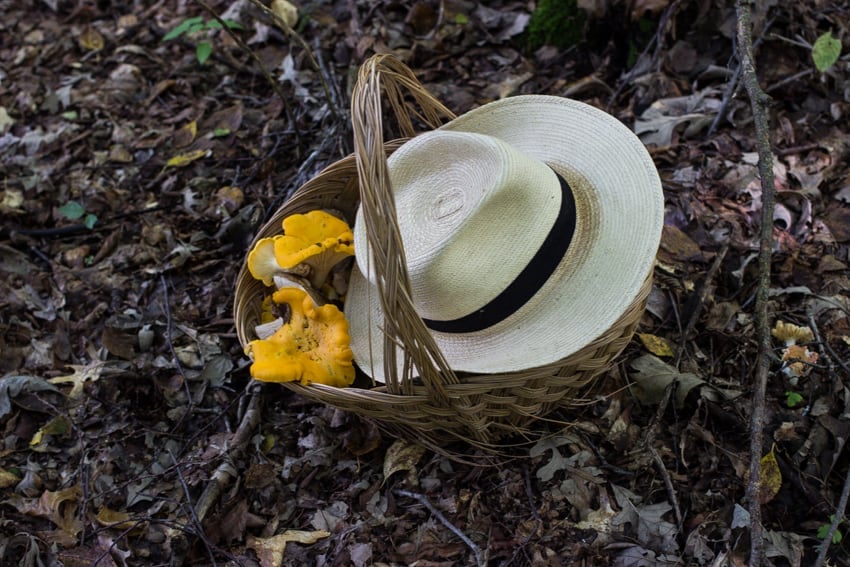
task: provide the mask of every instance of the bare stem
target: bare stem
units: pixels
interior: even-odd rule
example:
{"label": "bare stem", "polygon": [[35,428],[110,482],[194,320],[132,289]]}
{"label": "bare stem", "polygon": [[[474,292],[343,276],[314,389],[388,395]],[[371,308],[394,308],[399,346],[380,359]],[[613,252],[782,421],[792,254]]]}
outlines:
{"label": "bare stem", "polygon": [[476,544],[458,528],[447,519],[431,502],[425,495],[401,489],[396,489],[396,494],[416,500],[426,507],[431,513],[436,518],[447,528],[466,544],[472,551],[475,556],[477,565],[480,567],[486,566],[486,561],[479,546]]}
{"label": "bare stem", "polygon": [[763,530],[759,497],[761,482],[761,456],[763,448],[766,387],[769,372],[771,348],[770,326],[768,308],[768,292],[770,283],[773,240],[773,219],[775,196],[772,153],[770,148],[768,107],[771,100],[758,83],[753,56],[752,41],[751,0],[736,0],[737,22],[738,56],[742,70],[742,78],[751,102],[755,129],[755,139],[759,157],[758,166],[762,190],[760,243],[758,264],[759,268],[759,278],[755,310],[758,346],[757,362],[754,379],[750,428],[750,474],[747,485],[746,494],[751,520],[751,550],[749,564],[755,567],[761,565],[763,550]]}

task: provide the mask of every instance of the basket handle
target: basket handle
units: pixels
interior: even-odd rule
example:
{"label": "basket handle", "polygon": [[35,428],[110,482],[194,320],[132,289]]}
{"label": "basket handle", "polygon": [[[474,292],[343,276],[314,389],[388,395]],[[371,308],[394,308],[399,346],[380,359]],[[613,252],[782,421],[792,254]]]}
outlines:
{"label": "basket handle", "polygon": [[[413,305],[410,281],[400,234],[384,145],[382,110],[382,91],[390,105],[402,135],[410,137],[415,135],[412,117],[416,117],[432,128],[440,127],[444,118],[452,119],[455,115],[424,88],[409,68],[395,56],[380,54],[371,57],[362,65],[352,95],[351,108],[355,154],[360,185],[360,206],[371,253],[370,257],[380,303],[385,315],[383,323],[384,341],[384,366],[387,390],[392,393],[409,394],[413,387],[412,370],[414,365],[433,399],[448,402],[445,385],[459,382]],[[397,350],[400,345],[403,358],[400,377],[398,371]],[[419,110],[404,99],[407,93],[414,99]]]}

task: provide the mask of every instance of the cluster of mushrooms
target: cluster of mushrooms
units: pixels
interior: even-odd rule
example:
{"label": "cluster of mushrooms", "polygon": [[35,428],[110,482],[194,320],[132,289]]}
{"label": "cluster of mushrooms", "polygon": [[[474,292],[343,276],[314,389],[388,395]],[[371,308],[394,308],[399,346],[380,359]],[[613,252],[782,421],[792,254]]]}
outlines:
{"label": "cluster of mushrooms", "polygon": [[348,324],[343,312],[327,299],[342,299],[348,281],[339,268],[346,266],[342,262],[354,254],[352,230],[344,220],[325,211],[315,210],[307,213],[288,216],[282,222],[283,234],[259,240],[248,255],[247,267],[254,278],[276,290],[264,300],[260,325],[256,327],[257,339],[250,342],[245,351],[252,359],[251,374],[254,379],[271,382],[299,382],[303,384],[324,384],[337,387],[351,386],[355,376]]}
{"label": "cluster of mushrooms", "polygon": [[810,351],[806,345],[814,340],[814,332],[808,327],[799,326],[779,320],[772,331],[772,336],[784,345],[781,358],[782,366],[781,371],[788,377],[791,384],[796,385],[799,378],[807,375],[816,363],[819,357],[817,352]]}

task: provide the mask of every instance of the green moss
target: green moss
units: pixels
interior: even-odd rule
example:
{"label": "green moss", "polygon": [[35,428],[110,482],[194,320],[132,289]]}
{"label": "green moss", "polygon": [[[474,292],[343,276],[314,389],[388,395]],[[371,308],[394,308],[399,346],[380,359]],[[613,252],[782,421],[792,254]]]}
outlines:
{"label": "green moss", "polygon": [[577,7],[576,0],[540,0],[531,16],[528,27],[527,36],[528,47],[533,51],[545,45],[549,45],[564,49],[574,45],[583,39],[586,20],[586,13]]}

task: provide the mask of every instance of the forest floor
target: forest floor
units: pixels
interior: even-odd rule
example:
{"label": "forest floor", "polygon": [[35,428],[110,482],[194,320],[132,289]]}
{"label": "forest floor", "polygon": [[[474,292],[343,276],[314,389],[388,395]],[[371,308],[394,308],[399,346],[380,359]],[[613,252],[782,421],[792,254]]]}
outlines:
{"label": "forest floor", "polygon": [[[529,1],[405,0],[306,2],[296,28],[303,44],[284,34],[247,0],[208,1],[215,12],[242,25],[235,33],[250,52],[220,29],[163,38],[190,17],[212,20],[199,1],[0,0],[0,429],[0,565],[621,565],[743,565],[749,553],[747,502],[749,428],[757,347],[754,318],[761,191],[751,110],[734,55],[735,12],[731,1],[658,0],[578,2],[595,11],[578,29],[577,46],[529,48]],[[520,92],[568,96],[606,110],[642,136],[660,172],[666,197],[665,225],[652,292],[637,335],[617,362],[584,396],[586,404],[554,414],[572,427],[540,422],[546,437],[497,464],[461,463],[383,434],[370,422],[300,396],[277,384],[254,384],[231,317],[235,280],[256,230],[295,188],[352,150],[348,97],[357,68],[373,52],[394,52],[455,113]],[[759,82],[771,97],[771,130],[777,197],[770,307],[773,319],[811,328],[807,363],[782,364],[783,344],[776,342],[766,399],[763,507],[766,556],[775,565],[811,565],[839,501],[850,461],[844,446],[850,434],[850,80],[847,56],[822,73],[814,67],[811,44],[828,31],[848,45],[850,10],[843,2],[775,2],[753,17]],[[850,565],[843,521],[827,556],[830,565]],[[474,461],[477,451],[454,446]]]}

